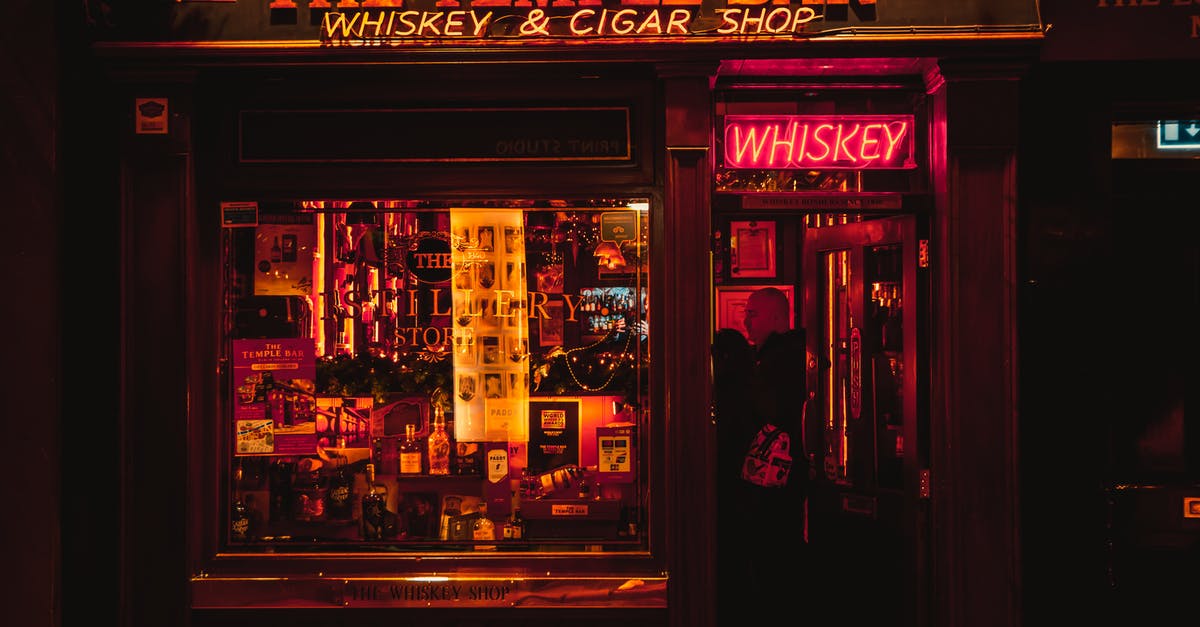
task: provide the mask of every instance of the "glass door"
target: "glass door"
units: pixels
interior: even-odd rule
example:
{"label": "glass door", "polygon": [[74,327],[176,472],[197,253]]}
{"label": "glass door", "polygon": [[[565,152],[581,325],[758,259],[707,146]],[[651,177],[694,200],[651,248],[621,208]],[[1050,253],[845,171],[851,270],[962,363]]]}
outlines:
{"label": "glass door", "polygon": [[806,441],[815,475],[809,501],[809,537],[819,559],[814,567],[830,592],[830,612],[837,622],[853,625],[868,617],[915,624],[919,606],[920,557],[923,553],[923,506],[927,491],[925,431],[918,421],[918,372],[924,365],[918,357],[918,256],[914,217],[824,216],[810,216],[805,231],[805,302],[810,400],[806,420]]}

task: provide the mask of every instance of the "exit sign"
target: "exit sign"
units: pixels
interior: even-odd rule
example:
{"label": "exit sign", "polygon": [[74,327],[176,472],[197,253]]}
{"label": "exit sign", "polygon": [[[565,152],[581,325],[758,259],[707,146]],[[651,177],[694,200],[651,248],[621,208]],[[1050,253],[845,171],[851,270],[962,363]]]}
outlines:
{"label": "exit sign", "polygon": [[1157,145],[1159,149],[1200,149],[1200,120],[1163,120],[1158,122]]}

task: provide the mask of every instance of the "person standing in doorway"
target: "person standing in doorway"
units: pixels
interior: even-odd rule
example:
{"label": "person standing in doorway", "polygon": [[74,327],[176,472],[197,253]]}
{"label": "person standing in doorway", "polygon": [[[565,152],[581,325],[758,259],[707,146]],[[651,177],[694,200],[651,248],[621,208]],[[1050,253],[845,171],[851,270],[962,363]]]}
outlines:
{"label": "person standing in doorway", "polygon": [[[803,407],[805,399],[805,345],[802,331],[791,329],[791,304],[786,294],[775,288],[762,288],[752,293],[746,303],[744,322],[746,336],[731,328],[717,331],[712,348],[714,380],[713,408],[718,430],[718,513],[717,582],[718,626],[775,621],[774,616],[787,616],[797,605],[798,595],[809,596],[807,581],[813,565],[805,563],[806,527],[804,502],[808,475],[807,460],[803,447]],[[764,488],[742,479],[743,460],[754,436],[768,423],[788,433],[793,463],[785,486]]]}

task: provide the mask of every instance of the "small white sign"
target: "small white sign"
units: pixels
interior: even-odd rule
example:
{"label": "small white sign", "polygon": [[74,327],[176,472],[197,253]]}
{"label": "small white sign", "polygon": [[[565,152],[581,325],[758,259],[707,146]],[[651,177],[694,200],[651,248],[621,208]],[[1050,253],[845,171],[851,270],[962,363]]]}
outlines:
{"label": "small white sign", "polygon": [[164,98],[136,98],[135,103],[135,134],[168,134],[168,100]]}

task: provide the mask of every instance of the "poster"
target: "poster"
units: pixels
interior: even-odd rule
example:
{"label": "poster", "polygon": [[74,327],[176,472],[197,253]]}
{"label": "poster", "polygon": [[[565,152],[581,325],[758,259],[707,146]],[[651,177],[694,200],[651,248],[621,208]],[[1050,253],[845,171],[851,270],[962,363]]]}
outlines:
{"label": "poster", "polygon": [[313,224],[260,224],[256,227],[255,238],[254,294],[258,296],[309,296],[313,288],[314,253],[316,242],[316,230]]}
{"label": "poster", "polygon": [[534,398],[529,401],[530,437],[528,452],[528,469],[530,474],[538,474],[564,465],[580,463],[580,430],[581,400],[561,398]]}
{"label": "poster", "polygon": [[233,341],[234,413],[235,455],[299,455],[316,454],[317,448],[315,385],[316,374],[314,341],[310,339],[241,339]]}

